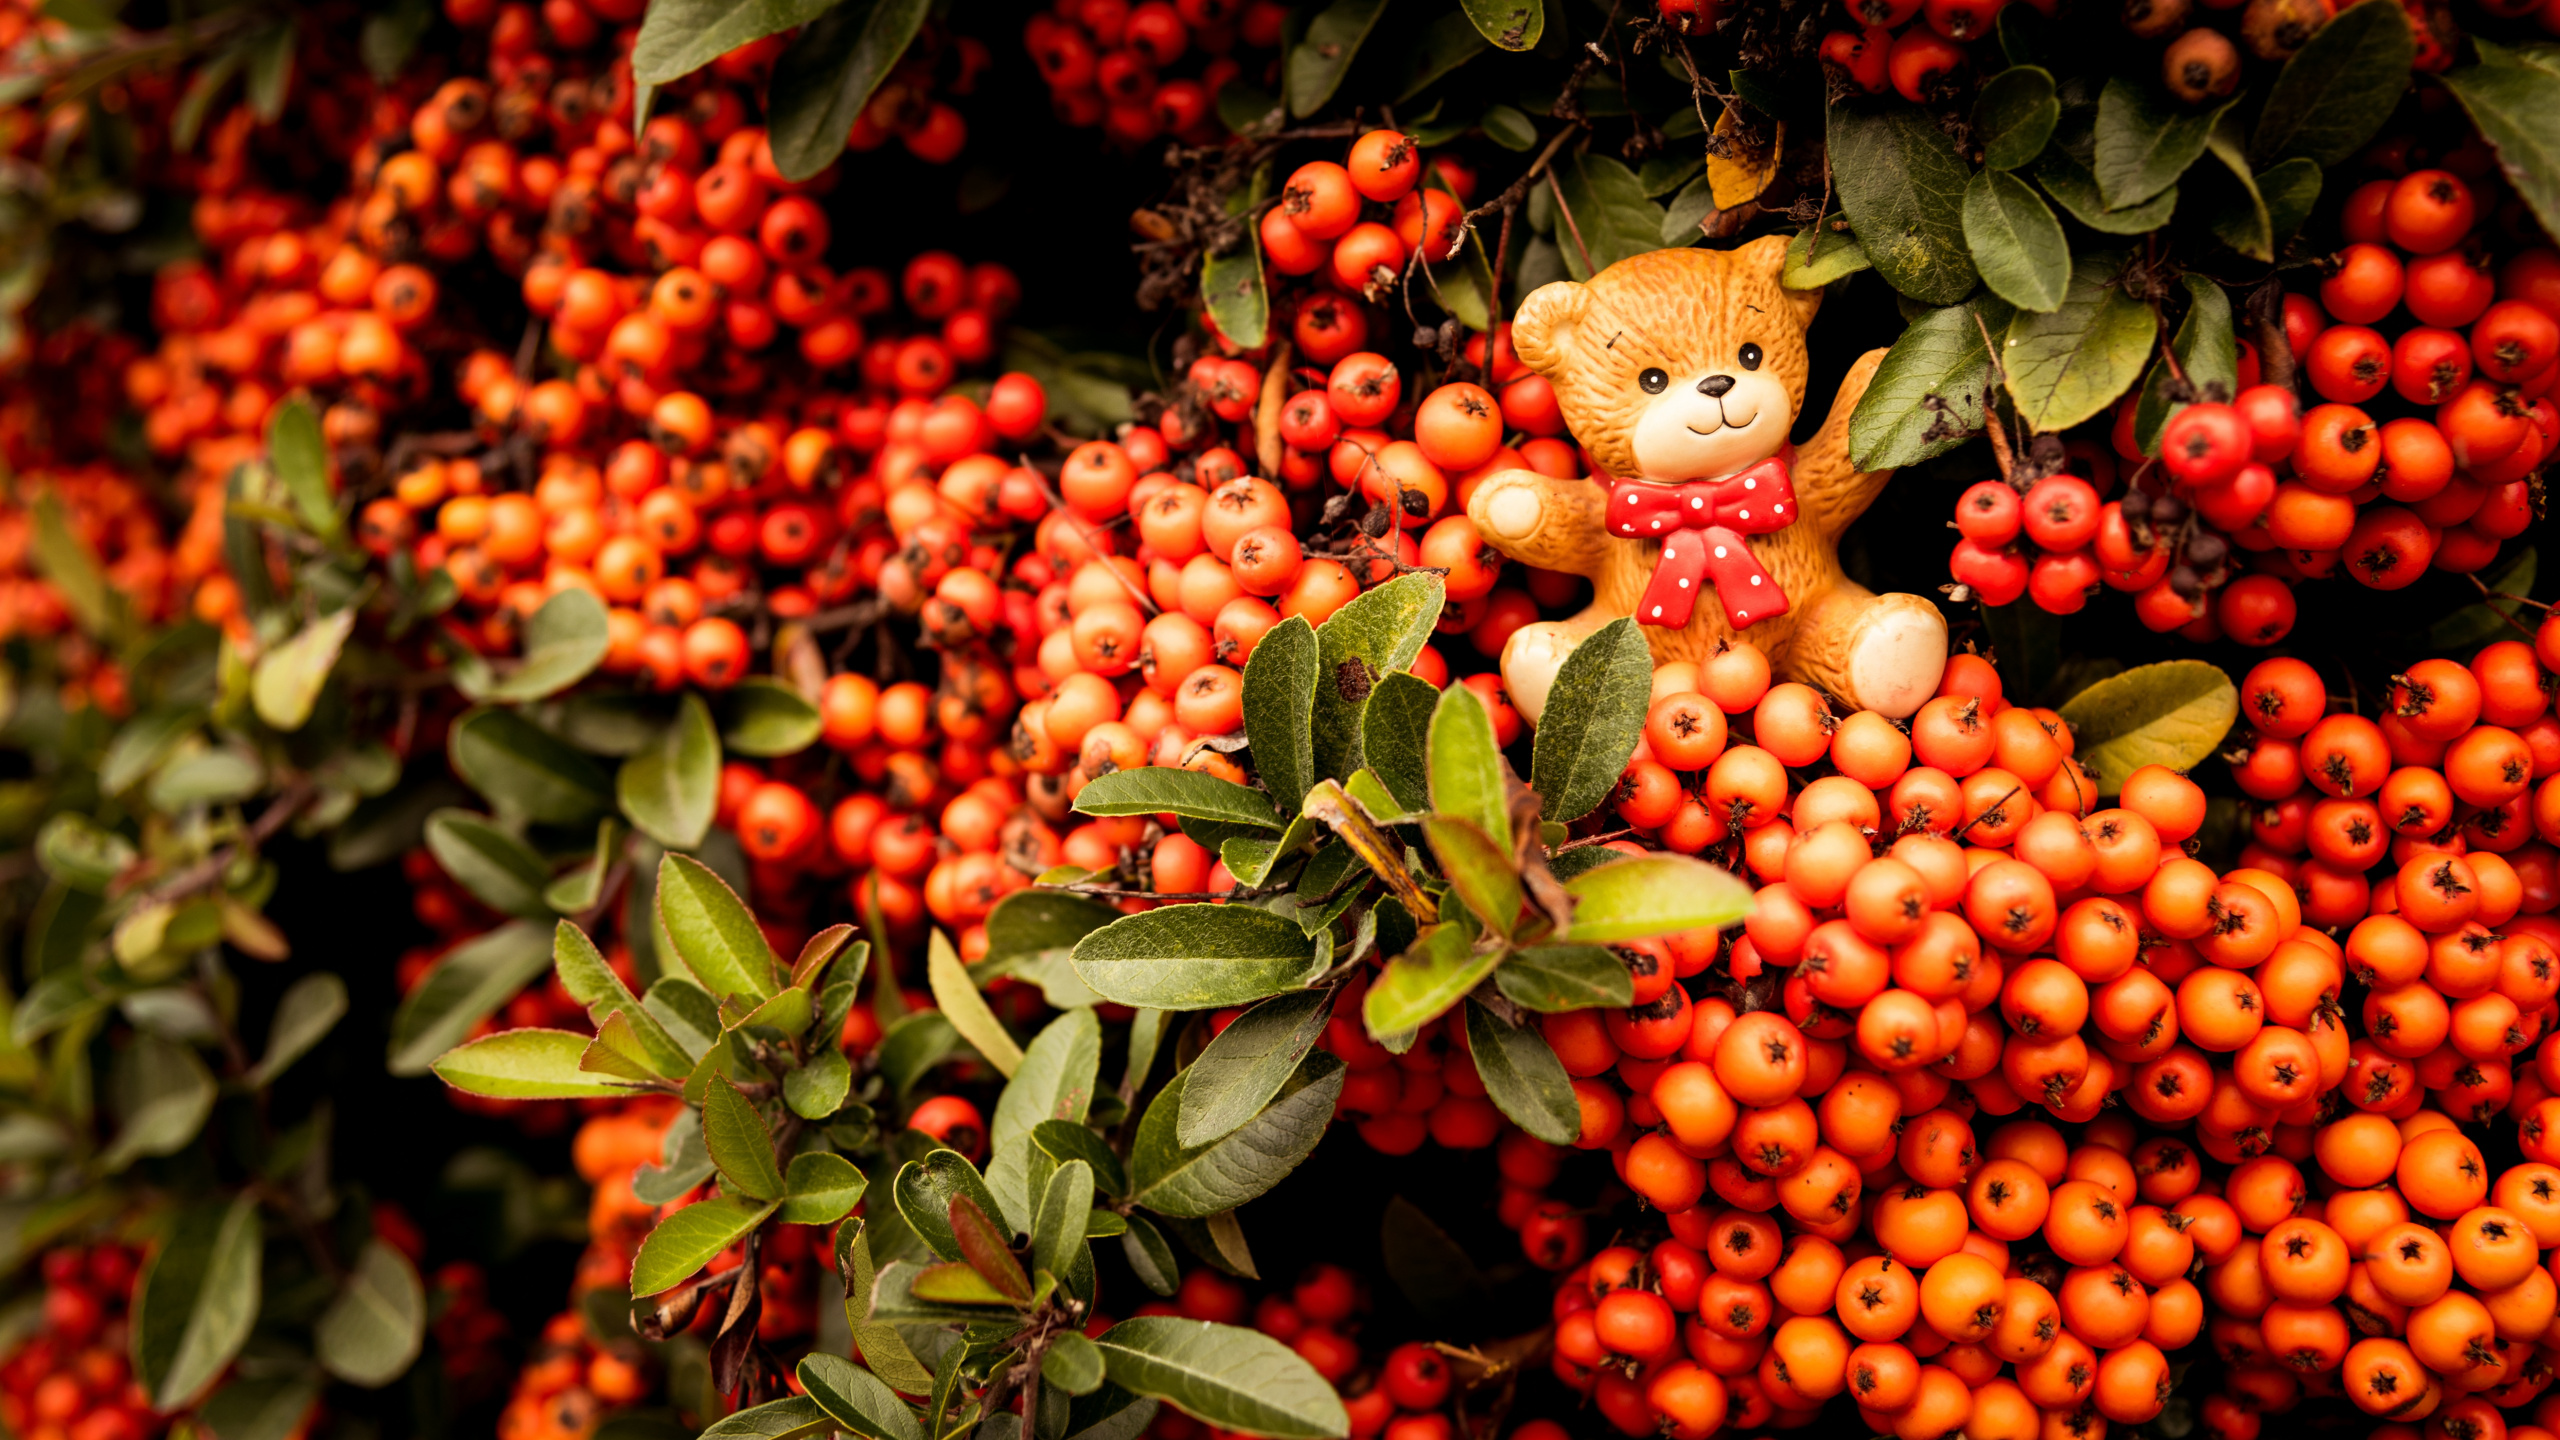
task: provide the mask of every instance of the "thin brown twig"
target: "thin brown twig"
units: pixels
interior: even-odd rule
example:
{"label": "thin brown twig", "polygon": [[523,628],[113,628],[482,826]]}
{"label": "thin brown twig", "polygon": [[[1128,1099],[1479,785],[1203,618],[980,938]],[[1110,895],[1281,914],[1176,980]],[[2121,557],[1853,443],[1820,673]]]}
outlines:
{"label": "thin brown twig", "polygon": [[1594,273],[1597,268],[1593,263],[1589,249],[1552,170],[1545,177],[1558,206],[1559,212],[1572,236],[1583,261],[1585,273]]}

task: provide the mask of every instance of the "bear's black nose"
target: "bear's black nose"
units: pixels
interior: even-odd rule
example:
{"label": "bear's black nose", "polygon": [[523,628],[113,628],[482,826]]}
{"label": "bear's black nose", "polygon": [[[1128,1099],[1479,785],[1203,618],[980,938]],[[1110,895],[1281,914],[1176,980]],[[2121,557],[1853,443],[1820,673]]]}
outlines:
{"label": "bear's black nose", "polygon": [[1709,397],[1720,398],[1731,390],[1737,384],[1733,376],[1721,374],[1715,374],[1707,377],[1700,382],[1697,388],[1699,392]]}

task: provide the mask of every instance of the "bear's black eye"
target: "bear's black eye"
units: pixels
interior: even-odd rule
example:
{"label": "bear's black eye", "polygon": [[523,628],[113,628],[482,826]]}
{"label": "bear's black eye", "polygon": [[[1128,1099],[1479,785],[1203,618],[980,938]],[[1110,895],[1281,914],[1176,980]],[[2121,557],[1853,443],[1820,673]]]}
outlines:
{"label": "bear's black eye", "polygon": [[1745,343],[1740,350],[1739,357],[1741,366],[1746,370],[1756,370],[1761,363],[1763,356],[1762,349],[1755,343]]}
{"label": "bear's black eye", "polygon": [[1638,383],[1647,394],[1660,394],[1667,388],[1668,378],[1666,372],[1658,368],[1648,368],[1639,374]]}

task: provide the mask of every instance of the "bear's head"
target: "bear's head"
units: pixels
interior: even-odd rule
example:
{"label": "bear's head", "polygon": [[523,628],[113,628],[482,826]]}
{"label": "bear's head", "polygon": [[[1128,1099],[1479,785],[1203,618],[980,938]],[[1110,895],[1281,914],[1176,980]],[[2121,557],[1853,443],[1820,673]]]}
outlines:
{"label": "bear's head", "polygon": [[1559,282],[1542,286],[1523,301],[1513,326],[1513,346],[1524,363],[1550,380],[1572,434],[1612,477],[1671,482],[1719,478],[1768,458],[1785,444],[1804,397],[1809,369],[1804,334],[1820,302],[1820,290],[1792,291],[1779,283],[1788,240],[1773,235],[1730,250],[1665,249],[1618,261],[1585,283]]}

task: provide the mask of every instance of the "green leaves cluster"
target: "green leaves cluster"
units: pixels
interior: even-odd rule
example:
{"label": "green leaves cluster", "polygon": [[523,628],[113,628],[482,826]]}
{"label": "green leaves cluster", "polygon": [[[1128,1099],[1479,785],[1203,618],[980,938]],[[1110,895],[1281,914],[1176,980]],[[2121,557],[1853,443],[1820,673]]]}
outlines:
{"label": "green leaves cluster", "polygon": [[[2146,385],[2139,436],[2149,450],[2170,413],[2164,340],[2190,383],[2231,382],[2232,302],[2215,281],[2245,286],[2283,257],[2320,193],[2323,171],[2359,151],[2390,117],[2408,84],[2414,42],[2399,11],[2347,7],[2286,62],[2262,91],[2200,109],[2181,105],[2147,77],[2056,75],[2004,40],[2009,65],[1985,75],[1975,92],[1967,150],[1920,109],[1889,99],[1836,99],[1827,114],[1830,173],[1846,224],[1865,259],[1917,311],[1856,410],[1849,435],[1856,463],[1874,469],[1913,465],[1961,444],[1984,426],[1986,402],[2002,399],[2027,433],[2062,430],[2100,415],[2138,385]],[[2526,65],[2488,76],[2475,95],[2514,85],[2505,107],[2560,76],[2556,68],[2528,81]],[[2125,243],[2136,236],[2153,236],[2140,258]],[[2515,133],[2515,153],[2529,156],[2533,142]]]}
{"label": "green leaves cluster", "polygon": [[[1090,782],[1076,803],[1088,815],[1175,815],[1193,837],[1216,842],[1242,889],[1227,901],[1170,903],[1127,917],[1097,906],[1067,915],[1039,891],[1008,898],[990,921],[991,968],[1066,949],[1076,977],[1098,998],[1166,1013],[1253,1006],[1209,1045],[1148,1112],[1139,1143],[1160,1134],[1191,1159],[1165,1163],[1187,1180],[1168,1191],[1192,1215],[1239,1202],[1247,1180],[1266,1186],[1303,1155],[1290,1100],[1341,1081],[1313,1046],[1340,999],[1342,981],[1376,951],[1390,957],[1359,1003],[1368,1032],[1393,1046],[1464,1005],[1493,1100],[1533,1134],[1568,1140],[1574,1127],[1569,1081],[1525,1012],[1629,1003],[1630,977],[1606,944],[1732,923],[1748,911],[1747,887],[1700,861],[1659,855],[1557,873],[1567,824],[1599,808],[1636,747],[1651,689],[1652,656],[1632,620],[1608,625],[1586,640],[1559,672],[1524,785],[1499,747],[1483,705],[1462,685],[1439,692],[1403,673],[1436,623],[1442,600],[1437,577],[1411,574],[1367,592],[1317,628],[1293,618],[1262,639],[1244,674],[1244,737],[1262,789],[1166,768],[1118,772]],[[1012,938],[1036,906],[1043,918],[1035,937]]]}

